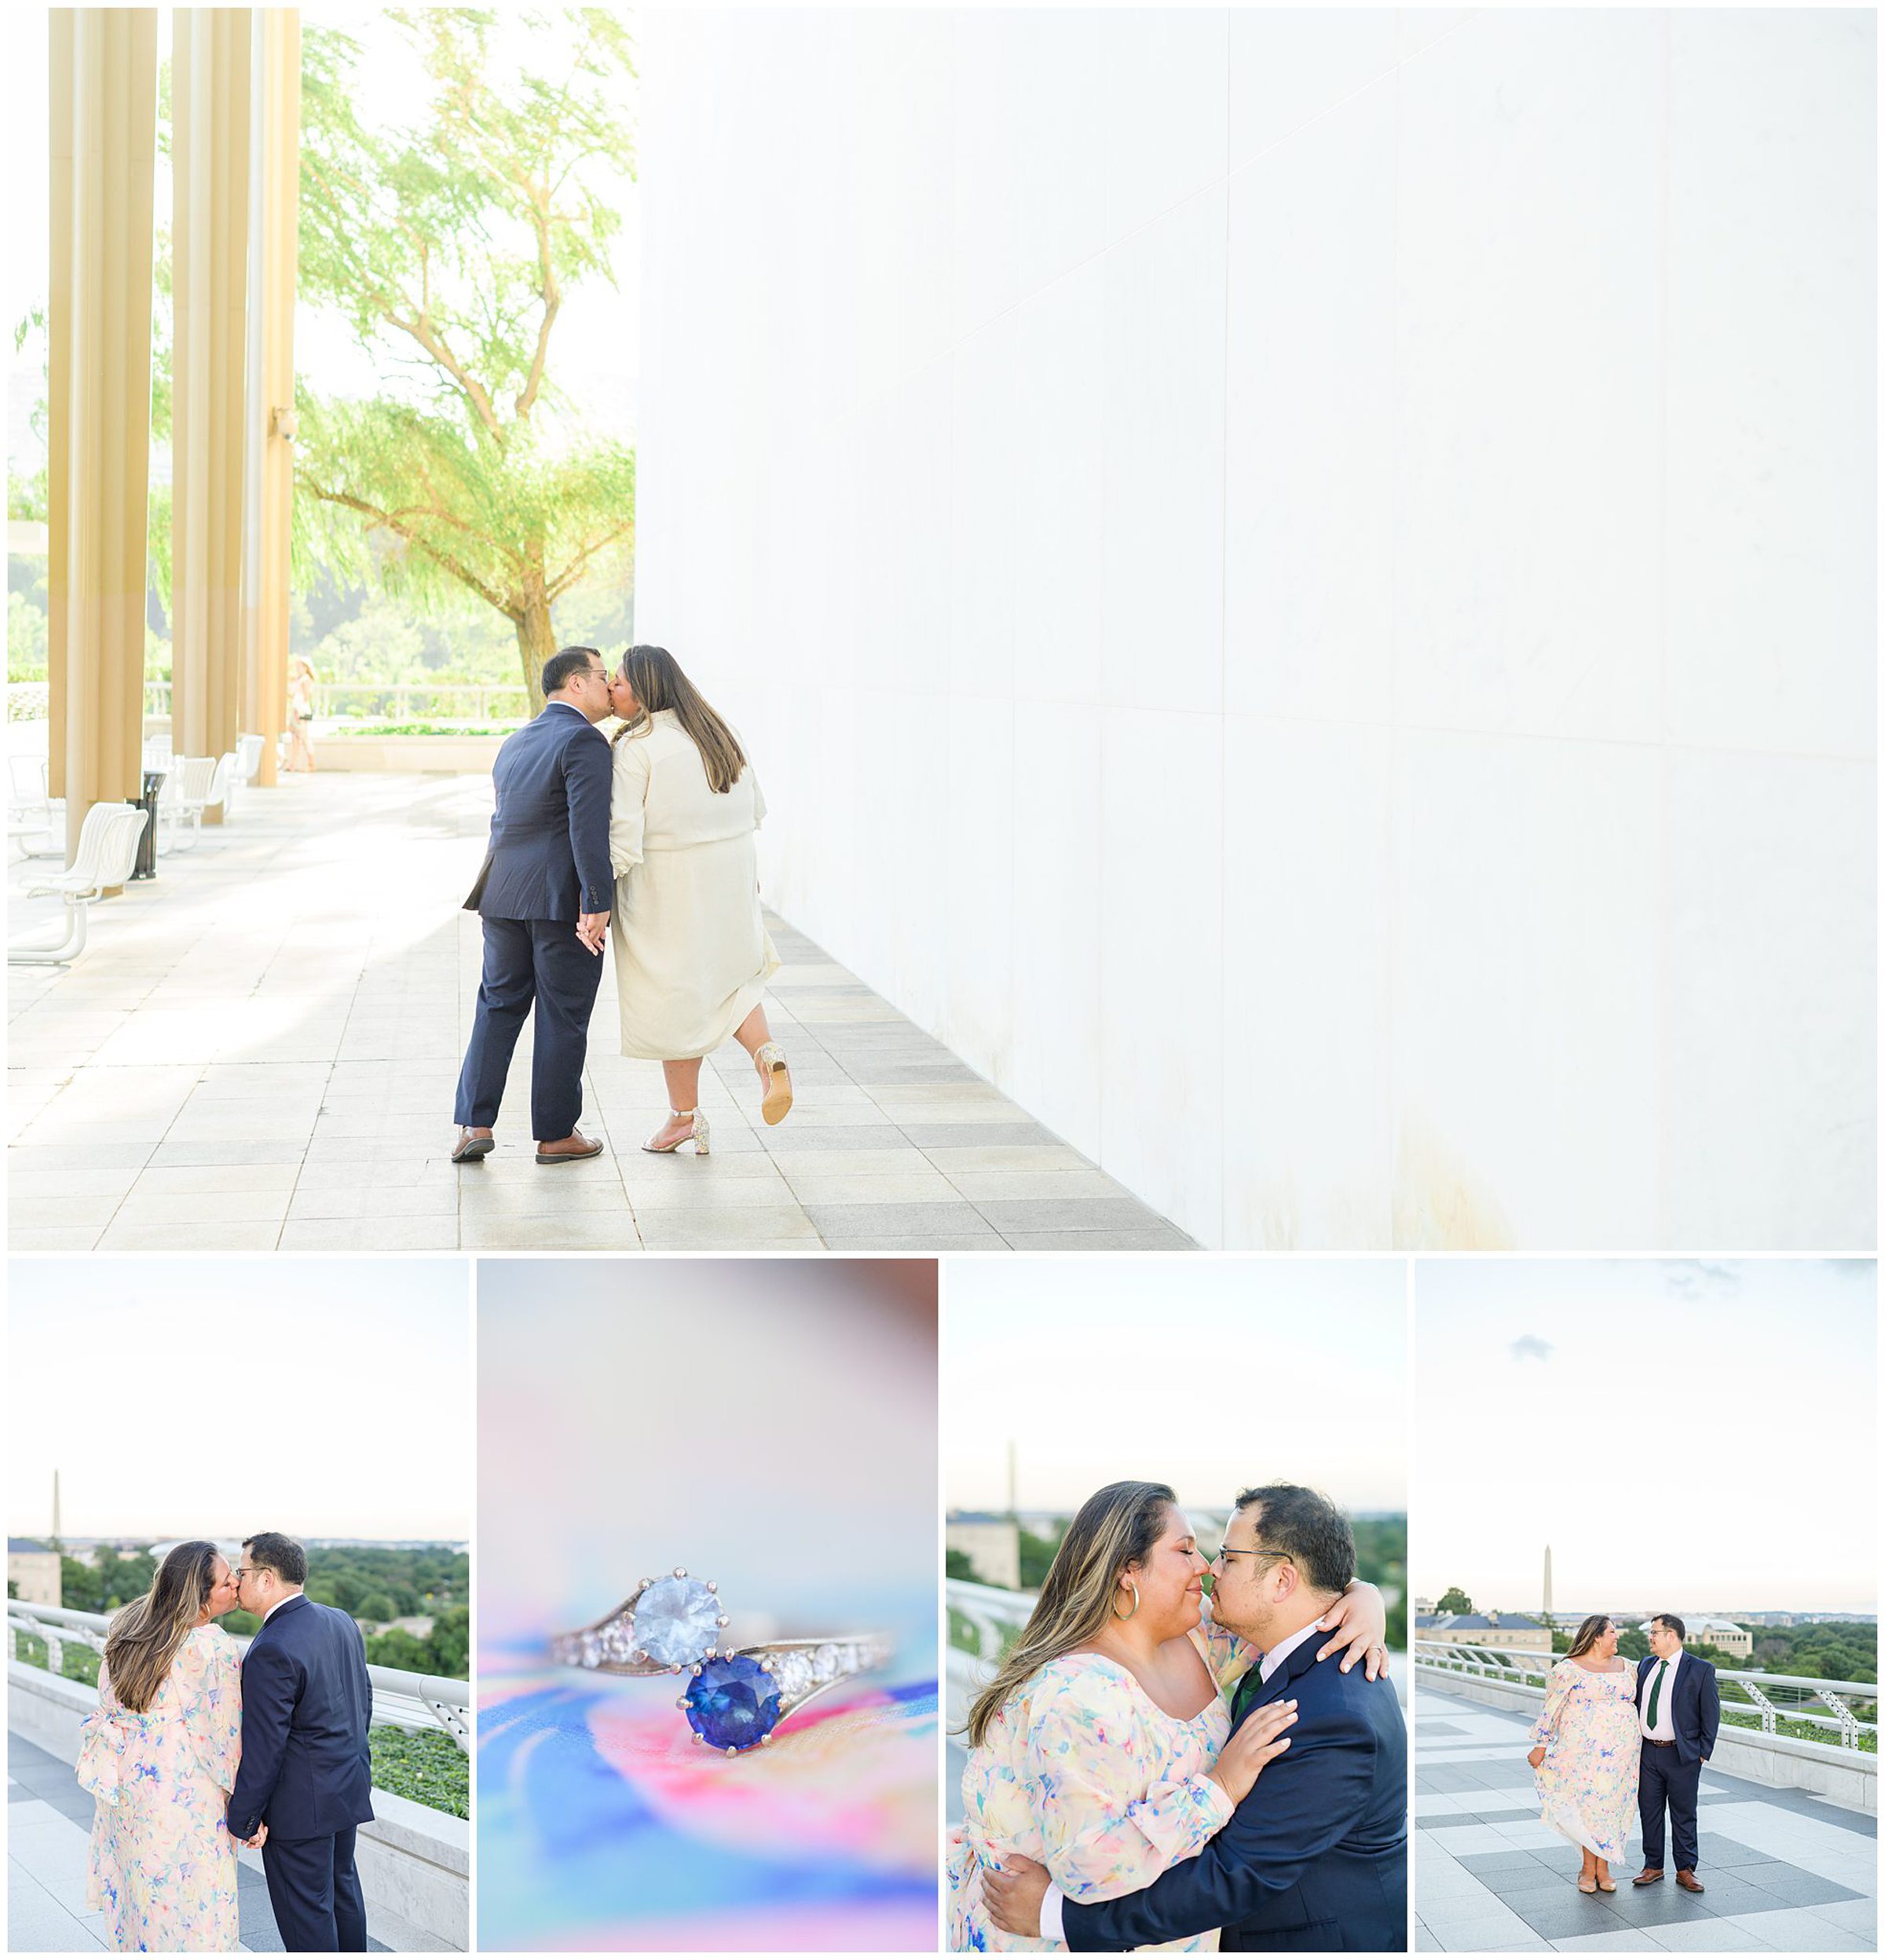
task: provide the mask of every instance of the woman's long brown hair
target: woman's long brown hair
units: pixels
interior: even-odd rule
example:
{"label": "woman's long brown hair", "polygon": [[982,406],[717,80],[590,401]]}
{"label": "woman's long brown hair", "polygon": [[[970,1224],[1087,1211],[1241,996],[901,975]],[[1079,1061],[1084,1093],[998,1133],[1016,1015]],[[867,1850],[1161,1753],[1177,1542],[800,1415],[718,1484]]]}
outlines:
{"label": "woman's long brown hair", "polygon": [[1566,1655],[1567,1658],[1576,1659],[1591,1650],[1605,1628],[1614,1624],[1613,1617],[1601,1613],[1587,1616],[1580,1625]]}
{"label": "woman's long brown hair", "polygon": [[1115,1607],[1119,1575],[1128,1566],[1143,1563],[1158,1541],[1176,1498],[1172,1487],[1162,1483],[1129,1481],[1104,1486],[1084,1502],[1055,1555],[1037,1602],[1016,1642],[972,1707],[966,1728],[971,1746],[979,1746],[995,1717],[1014,1691],[1050,1661],[1092,1642],[1106,1627]]}
{"label": "woman's long brown hair", "polygon": [[164,1558],[149,1592],[121,1608],[109,1624],[104,1651],[104,1666],[111,1688],[123,1706],[138,1712],[148,1711],[183,1642],[199,1620],[214,1587],[217,1548],[209,1541],[188,1541],[174,1547]]}
{"label": "woman's long brown hair", "polygon": [[638,645],[626,650],[619,671],[633,690],[641,711],[620,730],[617,739],[646,736],[655,712],[671,710],[700,753],[711,789],[716,793],[727,793],[744,771],[748,759],[734,733],[688,678],[671,653],[660,646]]}

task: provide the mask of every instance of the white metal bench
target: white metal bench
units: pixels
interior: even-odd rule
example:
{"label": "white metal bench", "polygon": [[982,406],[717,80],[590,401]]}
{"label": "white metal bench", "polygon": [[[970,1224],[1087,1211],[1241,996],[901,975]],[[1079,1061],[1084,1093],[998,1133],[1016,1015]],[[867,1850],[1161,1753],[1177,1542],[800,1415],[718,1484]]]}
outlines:
{"label": "white metal bench", "polygon": [[26,857],[64,855],[64,799],[56,804],[49,794],[48,761],[44,755],[16,753],[8,756],[8,837],[18,843]]}
{"label": "white metal bench", "polygon": [[22,942],[9,944],[9,964],[64,965],[76,957],[86,943],[86,909],[90,903],[126,883],[135,865],[137,847],[148,819],[145,810],[136,804],[103,803],[93,806],[86,814],[72,866],[66,871],[46,876],[25,887],[27,898],[56,894],[64,897],[67,914],[64,938],[52,943]]}
{"label": "white metal bench", "polygon": [[[172,773],[178,783],[172,826],[174,847],[182,847],[179,840],[185,825],[190,828],[192,843],[199,839],[204,811],[226,806],[233,755],[226,754],[218,758],[183,757],[173,759]],[[169,802],[165,796],[159,803]]]}

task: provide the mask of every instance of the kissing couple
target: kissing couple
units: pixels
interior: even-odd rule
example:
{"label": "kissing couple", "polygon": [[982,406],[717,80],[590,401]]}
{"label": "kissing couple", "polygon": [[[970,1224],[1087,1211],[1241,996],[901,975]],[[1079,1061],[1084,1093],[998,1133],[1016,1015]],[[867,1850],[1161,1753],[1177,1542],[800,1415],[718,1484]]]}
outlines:
{"label": "kissing couple", "polygon": [[[366,1907],[355,1864],[356,1827],[372,1819],[369,1730],[372,1698],[362,1633],[350,1616],[306,1596],[306,1554],[294,1538],[266,1531],[245,1541],[237,1570],[207,1540],[183,1542],[165,1553],[149,1592],[119,1610],[108,1625],[98,1679],[98,1708],[82,1722],[76,1780],[96,1801],[88,1854],[87,1909],[101,1913],[112,1951],[230,1952],[240,1947],[236,1846],[259,1848],[277,1930],[287,1951],[365,1951]],[[214,1620],[240,1607],[263,1622],[244,1651]]]}
{"label": "kissing couple", "polygon": [[[457,1088],[452,1163],[476,1162],[495,1150],[494,1126],[523,1022],[535,1011],[530,1121],[538,1165],[552,1166],[599,1156],[605,1145],[578,1130],[588,1032],[605,942],[613,944],[623,1055],[663,1062],[668,1117],[642,1146],[653,1154],[709,1154],[709,1120],[697,1102],[701,1060],[731,1037],[745,1048],[759,1076],[763,1121],[781,1122],[794,1100],[785,1055],[770,1034],[763,1003],[765,985],[780,964],[763,920],[754,838],[766,803],[742,744],[663,647],[630,647],[613,673],[595,648],[565,647],[542,668],[543,711],[504,740],[492,768],[496,799],[486,857],[464,908],[481,914],[484,953],[474,1019]],[[613,715],[620,724],[610,740],[596,726]]]}
{"label": "kissing couple", "polygon": [[1375,1586],[1356,1582],[1353,1538],[1342,1512],[1320,1493],[1284,1483],[1243,1490],[1216,1558],[1206,1561],[1170,1486],[1125,1481],[1099,1490],[1082,1507],[1056,1556],[1027,1626],[969,1714],[964,1821],[952,1840],[948,1872],[950,1950],[1405,1951],[1407,1932],[1406,1728],[1386,1671],[1385,1604]]}

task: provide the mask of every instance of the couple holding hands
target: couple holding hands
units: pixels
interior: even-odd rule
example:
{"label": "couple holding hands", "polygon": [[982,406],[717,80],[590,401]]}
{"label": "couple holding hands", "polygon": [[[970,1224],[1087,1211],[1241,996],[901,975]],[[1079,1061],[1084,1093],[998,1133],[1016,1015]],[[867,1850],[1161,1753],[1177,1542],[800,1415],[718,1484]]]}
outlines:
{"label": "couple holding hands", "polygon": [[[276,1925],[288,1951],[365,1951],[366,1907],[353,1858],[357,1827],[372,1819],[371,1688],[361,1630],[349,1614],[307,1598],[306,1552],[294,1538],[265,1532],[243,1541],[242,1567],[235,1571],[209,1541],[185,1541],[166,1552],[149,1592],[117,1611],[106,1634],[96,1710],[82,1722],[76,1779],[97,1805],[89,1845],[86,1898],[115,1951],[235,1951],[240,1945],[236,1846],[260,1849]],[[239,1607],[262,1619],[245,1653],[214,1620]]]}
{"label": "couple holding hands", "polygon": [[[452,1162],[474,1163],[489,1155],[512,1055],[526,1018],[535,1012],[531,1120],[538,1165],[554,1165],[598,1156],[605,1145],[578,1130],[588,1031],[605,943],[613,945],[622,1054],[663,1062],[668,1105],[666,1118],[642,1146],[655,1154],[709,1154],[709,1120],[697,1102],[701,1061],[730,1037],[745,1047],[759,1076],[763,1121],[781,1121],[794,1099],[785,1055],[771,1036],[762,1001],[766,982],[780,965],[760,910],[755,839],[765,803],[742,744],[663,647],[630,647],[613,673],[595,648],[564,648],[544,665],[542,713],[505,740],[493,767],[496,803],[485,860],[464,906],[481,914],[484,954],[474,1024],[457,1086]],[[619,724],[611,740],[596,725],[613,716]]]}

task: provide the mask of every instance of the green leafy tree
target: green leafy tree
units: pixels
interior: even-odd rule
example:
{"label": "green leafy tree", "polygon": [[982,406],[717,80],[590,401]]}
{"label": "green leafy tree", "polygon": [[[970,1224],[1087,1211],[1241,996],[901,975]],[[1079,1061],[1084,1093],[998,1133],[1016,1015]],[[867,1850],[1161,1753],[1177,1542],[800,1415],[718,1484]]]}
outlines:
{"label": "green leafy tree", "polygon": [[957,1548],[946,1549],[946,1576],[949,1578],[980,1583],[979,1577],[968,1554]]}
{"label": "green leafy tree", "polygon": [[324,398],[298,389],[296,523],[302,544],[350,579],[368,572],[420,601],[468,591],[511,623],[533,709],[540,667],[557,645],[553,609],[610,560],[625,561],[634,539],[635,460],[628,446],[584,432],[553,380],[552,335],[568,291],[581,280],[614,281],[610,254],[620,221],[609,196],[635,170],[628,104],[635,75],[631,40],[618,16],[601,8],[518,14],[531,53],[522,63],[492,53],[498,16],[482,9],[439,8],[388,13],[419,57],[431,90],[415,128],[390,133],[364,125],[356,111],[361,46],[342,32],[308,23],[304,44],[299,275],[302,297],[342,316],[384,378],[369,399]]}
{"label": "green leafy tree", "polygon": [[368,1622],[382,1623],[391,1621],[396,1617],[396,1611],[393,1600],[386,1592],[372,1592],[362,1598],[353,1611],[356,1618]]}
{"label": "green leafy tree", "polygon": [[1042,1537],[1023,1528],[1019,1531],[1019,1562],[1021,1589],[1037,1592],[1043,1584],[1070,1521],[1057,1520],[1051,1537]]}
{"label": "green leafy tree", "polygon": [[1474,1610],[1471,1599],[1460,1588],[1450,1588],[1442,1595],[1437,1605],[1436,1611],[1439,1613],[1456,1613],[1470,1614]]}

